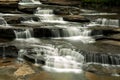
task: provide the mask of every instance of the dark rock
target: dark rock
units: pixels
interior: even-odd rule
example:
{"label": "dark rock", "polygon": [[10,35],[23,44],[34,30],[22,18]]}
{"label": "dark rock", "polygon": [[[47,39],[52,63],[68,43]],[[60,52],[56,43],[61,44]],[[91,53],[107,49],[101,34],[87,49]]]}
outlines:
{"label": "dark rock", "polygon": [[9,12],[9,11],[17,9],[18,5],[18,1],[20,0],[0,0],[0,12]]}
{"label": "dark rock", "polygon": [[19,18],[21,17],[13,16],[5,16],[4,18],[8,24],[20,24],[20,19]]}
{"label": "dark rock", "polygon": [[66,21],[77,22],[90,22],[90,20],[89,20],[83,16],[75,15],[67,15],[69,16],[65,16],[62,18]]}
{"label": "dark rock", "polygon": [[30,7],[32,8],[27,7],[25,8],[18,8],[18,10],[29,14],[33,14],[37,7]]}
{"label": "dark rock", "polygon": [[70,14],[74,15],[78,15],[80,12],[80,10],[78,8],[74,7],[65,7],[67,8],[64,7],[62,8],[55,8],[53,12],[54,14],[59,15],[72,15]]}
{"label": "dark rock", "polygon": [[40,38],[41,37],[46,37],[44,38],[49,37],[53,37],[52,32],[49,28],[35,28],[34,31],[34,37]]}
{"label": "dark rock", "polygon": [[25,17],[20,17],[18,21],[23,21],[32,20],[37,22],[40,21],[39,17],[35,16],[23,16]]}
{"label": "dark rock", "polygon": [[42,3],[47,4],[60,5],[64,5],[67,6],[65,5],[70,6],[75,6],[81,4],[81,1],[77,0],[40,0]]}
{"label": "dark rock", "polygon": [[15,34],[13,30],[14,29],[2,29],[1,27],[0,32],[0,38],[3,39],[14,39],[15,38]]}
{"label": "dark rock", "polygon": [[15,46],[9,45],[10,46],[6,45],[1,45],[0,48],[0,56],[3,57],[3,53],[5,57],[17,57],[18,55],[18,50]]}

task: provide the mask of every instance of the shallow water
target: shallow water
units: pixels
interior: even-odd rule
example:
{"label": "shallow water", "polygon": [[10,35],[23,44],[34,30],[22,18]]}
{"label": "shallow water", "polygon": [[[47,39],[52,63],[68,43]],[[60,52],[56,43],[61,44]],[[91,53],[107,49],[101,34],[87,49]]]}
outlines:
{"label": "shallow water", "polygon": [[[7,58],[8,61],[4,63],[2,61],[4,60],[0,60],[0,80],[119,80],[120,78],[120,77],[116,76],[104,75],[104,74],[91,73],[83,71],[82,72],[81,68],[78,74],[76,69],[72,69],[72,71],[70,71],[67,69],[62,69],[62,71],[58,69],[54,69],[53,71],[53,67],[51,70],[45,69],[44,68],[40,66],[41,67],[33,67],[33,64],[35,63],[29,63],[27,62],[32,69],[36,71],[34,74],[23,76],[21,78],[17,77],[17,79],[15,75],[13,75],[13,74],[19,66],[19,63],[15,62],[18,60],[12,60]],[[72,38],[67,37],[63,38],[43,38],[37,39],[32,37],[34,36],[31,36],[26,39],[16,39],[12,41],[9,42],[9,41],[2,39],[1,40],[1,45],[5,43],[6,42],[10,45],[14,45],[19,49],[25,49],[30,47],[34,45],[37,45],[50,44],[61,47],[65,47],[74,49],[74,48],[78,50],[82,50],[88,52],[94,52],[107,53],[118,54],[120,53],[120,49],[119,45],[115,46],[116,45],[106,44],[99,41],[94,42],[93,38],[91,41],[91,36],[90,38],[87,34],[87,37],[85,36],[80,37],[80,36],[76,38],[77,37],[70,37]],[[64,22],[65,21],[61,21],[61,18],[60,19],[60,21],[54,21],[54,16],[56,20],[56,16],[58,19],[58,16],[52,15],[52,19],[53,21],[51,24],[51,18],[50,20],[48,19],[48,22],[37,22],[31,21],[25,22],[20,24],[19,28],[23,27],[25,27],[21,25],[25,25],[26,29],[29,26],[33,28],[36,27],[40,27],[40,25],[46,25],[41,27],[49,26],[47,27],[50,28],[66,28],[73,27],[75,24],[75,27],[80,27],[85,25],[87,25],[83,23],[79,23],[69,22],[71,23],[65,22],[65,26],[62,22]],[[119,19],[119,14],[115,13],[109,14],[105,12],[101,12],[101,13],[95,11],[91,12],[91,10],[89,10],[86,12],[81,14],[84,15],[92,21],[96,20],[94,19],[102,18]],[[0,15],[6,17],[4,16],[21,17],[26,17],[24,16],[32,17],[36,15],[31,14],[12,14],[6,13],[8,14],[0,14]],[[48,17],[43,17],[47,19]],[[14,25],[16,24],[11,24]],[[68,25],[69,23],[69,26],[67,26]],[[21,36],[20,38],[22,38]]]}

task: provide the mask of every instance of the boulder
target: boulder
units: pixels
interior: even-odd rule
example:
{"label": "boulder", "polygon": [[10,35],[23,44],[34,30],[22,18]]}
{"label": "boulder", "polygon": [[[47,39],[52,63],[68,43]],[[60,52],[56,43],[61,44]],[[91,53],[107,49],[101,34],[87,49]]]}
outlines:
{"label": "boulder", "polygon": [[77,15],[67,15],[69,16],[65,16],[62,18],[66,21],[77,22],[89,22],[91,21],[83,16]]}

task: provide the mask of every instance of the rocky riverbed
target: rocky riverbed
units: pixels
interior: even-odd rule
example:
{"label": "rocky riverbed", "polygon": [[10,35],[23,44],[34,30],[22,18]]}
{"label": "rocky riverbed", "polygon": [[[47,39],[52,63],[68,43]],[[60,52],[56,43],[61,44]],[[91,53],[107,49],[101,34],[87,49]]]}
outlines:
{"label": "rocky riverbed", "polygon": [[[119,12],[119,8],[111,11],[109,10],[96,10],[92,8],[92,10],[81,8],[81,1],[77,0],[41,0],[29,1],[27,2],[23,0],[23,2],[16,0],[0,0],[0,8],[1,6],[0,13],[1,17],[0,19],[4,21],[0,26],[0,64],[0,80],[57,80],[112,80],[120,80],[120,69],[119,65],[120,61],[119,59],[120,47],[120,31],[119,29],[120,25]],[[46,61],[45,64],[37,64],[38,62],[41,63],[41,61],[37,61],[40,52],[41,56],[45,56]],[[30,56],[30,59],[26,59],[22,54],[25,54],[26,50],[29,54],[24,56]],[[87,64],[85,60],[89,60],[93,62],[88,63]],[[85,58],[83,63],[83,54]],[[57,52],[61,52],[59,56]],[[44,52],[49,54],[44,55]],[[81,63],[78,65],[79,60]],[[109,62],[111,64],[105,64]],[[63,47],[63,54],[62,52]],[[102,62],[98,63],[95,62]],[[74,52],[74,54],[71,53]],[[55,49],[55,54],[54,52]],[[47,55],[47,60],[46,58]]]}

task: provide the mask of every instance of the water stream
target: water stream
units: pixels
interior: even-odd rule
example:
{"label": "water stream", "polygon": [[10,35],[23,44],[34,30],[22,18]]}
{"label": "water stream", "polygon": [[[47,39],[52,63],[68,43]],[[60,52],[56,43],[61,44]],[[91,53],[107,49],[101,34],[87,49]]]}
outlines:
{"label": "water stream", "polygon": [[[18,54],[17,60],[20,62],[29,61],[28,58],[31,59],[32,64],[33,64],[38,67],[41,67],[44,72],[49,74],[50,73],[55,80],[81,80],[87,80],[84,72],[87,71],[95,72],[101,75],[101,74],[104,75],[105,74],[104,70],[102,73],[101,69],[107,70],[111,70],[112,71],[108,74],[111,76],[119,76],[119,71],[117,71],[117,68],[120,68],[120,56],[119,54],[120,48],[115,46],[104,45],[100,43],[98,44],[95,40],[92,35],[92,30],[88,27],[93,27],[97,26],[102,27],[111,27],[116,28],[120,27],[120,23],[119,19],[107,18],[101,17],[101,15],[108,15],[106,16],[118,15],[115,13],[101,13],[94,11],[81,9],[82,13],[80,14],[89,17],[87,18],[94,17],[96,18],[90,21],[90,23],[80,23],[64,21],[63,18],[54,14],[52,9],[48,7],[38,7],[34,12],[36,13],[32,14],[32,16],[36,16],[37,20],[30,16],[26,16],[25,14],[21,14],[23,19],[22,21],[21,19],[21,24],[23,25],[30,24],[28,25],[37,24],[37,28],[36,26],[30,27],[32,26],[26,26],[30,28],[26,28],[21,27],[18,29],[13,29],[13,32],[15,36],[15,39],[9,43],[15,46],[19,49]],[[33,6],[37,4],[37,5],[41,5],[45,6],[41,2],[33,0],[21,0],[19,3],[20,6],[28,6],[32,5]],[[5,27],[9,26],[2,16],[0,19],[0,26],[4,26]],[[6,49],[4,45],[2,49],[3,54],[2,57],[6,59]],[[113,50],[112,51],[108,48],[112,48]],[[38,31],[34,29],[36,28],[39,30]],[[102,68],[98,68],[101,67],[102,65]],[[40,25],[43,24],[45,25]],[[95,69],[97,68],[98,70]]]}

